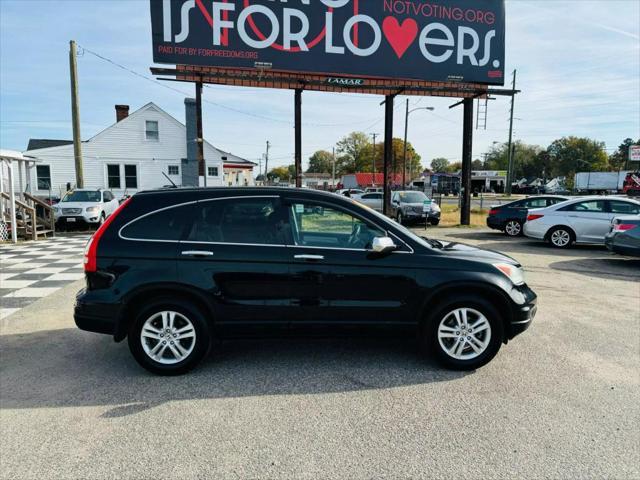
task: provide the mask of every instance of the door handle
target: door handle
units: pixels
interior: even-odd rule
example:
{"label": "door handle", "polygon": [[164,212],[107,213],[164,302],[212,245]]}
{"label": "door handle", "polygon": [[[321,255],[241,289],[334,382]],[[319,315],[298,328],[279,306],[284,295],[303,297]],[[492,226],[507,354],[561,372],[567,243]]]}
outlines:
{"label": "door handle", "polygon": [[319,261],[324,260],[324,256],[320,255],[301,254],[303,255],[295,255],[294,258],[298,260],[317,261]]}
{"label": "door handle", "polygon": [[214,254],[213,252],[209,251],[189,250],[187,251],[182,251],[181,254],[185,256],[204,257],[213,256]]}

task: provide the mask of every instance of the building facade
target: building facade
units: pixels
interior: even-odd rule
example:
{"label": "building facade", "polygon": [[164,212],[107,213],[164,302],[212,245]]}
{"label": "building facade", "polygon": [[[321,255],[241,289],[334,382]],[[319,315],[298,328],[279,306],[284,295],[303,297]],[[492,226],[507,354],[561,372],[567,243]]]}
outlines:
{"label": "building facade", "polygon": [[[118,197],[129,195],[141,190],[159,188],[167,185],[188,186],[205,185],[205,178],[198,175],[193,145],[196,141],[195,135],[190,144],[186,126],[153,103],[149,103],[132,113],[128,114],[128,106],[116,106],[116,122],[82,144],[84,188],[108,188]],[[32,140],[24,154],[38,158],[38,164],[28,172],[26,189],[39,196],[62,196],[69,186],[75,187],[76,178],[73,143],[68,141]],[[224,159],[230,157],[243,161],[240,157],[222,151],[205,141],[204,148],[206,186],[224,186]],[[190,103],[188,98],[185,102],[187,125],[194,121],[190,116]]]}

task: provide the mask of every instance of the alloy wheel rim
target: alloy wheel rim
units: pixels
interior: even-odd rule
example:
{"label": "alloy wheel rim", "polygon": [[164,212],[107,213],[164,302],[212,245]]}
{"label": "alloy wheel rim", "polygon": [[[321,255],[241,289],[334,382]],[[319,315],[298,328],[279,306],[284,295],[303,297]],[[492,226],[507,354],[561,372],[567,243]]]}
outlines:
{"label": "alloy wheel rim", "polygon": [[140,339],[143,349],[147,356],[156,362],[166,365],[176,364],[186,359],[193,351],[196,341],[196,334],[195,329],[191,321],[181,313],[173,311],[160,311],[150,316],[145,322],[141,330]]}
{"label": "alloy wheel rim", "polygon": [[570,236],[568,232],[564,230],[555,230],[551,236],[551,240],[554,245],[561,246],[561,247],[565,246],[569,243],[570,239]]}
{"label": "alloy wheel rim", "polygon": [[491,338],[491,327],[487,318],[480,311],[470,308],[458,308],[446,314],[441,321],[438,327],[438,339],[441,349],[449,356],[457,360],[471,360],[476,358],[483,354],[488,348]]}
{"label": "alloy wheel rim", "polygon": [[519,234],[521,229],[519,223],[515,221],[511,221],[507,223],[506,228],[507,234],[511,236],[515,236]]}

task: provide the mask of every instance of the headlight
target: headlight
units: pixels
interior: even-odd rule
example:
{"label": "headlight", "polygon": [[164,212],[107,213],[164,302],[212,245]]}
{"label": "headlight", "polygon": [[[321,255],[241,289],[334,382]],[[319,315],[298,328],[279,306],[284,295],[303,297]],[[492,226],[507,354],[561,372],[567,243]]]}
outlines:
{"label": "headlight", "polygon": [[86,210],[89,213],[97,213],[100,209],[99,207],[95,206],[91,207],[87,207]]}
{"label": "headlight", "polygon": [[524,270],[520,267],[515,266],[511,264],[503,263],[497,263],[492,265],[510,279],[514,285],[519,285],[524,284]]}
{"label": "headlight", "polygon": [[435,212],[440,212],[441,210],[438,204],[432,202],[431,206],[431,210]]}
{"label": "headlight", "polygon": [[59,207],[55,206],[53,206],[51,207],[54,213],[59,213],[60,210]]}

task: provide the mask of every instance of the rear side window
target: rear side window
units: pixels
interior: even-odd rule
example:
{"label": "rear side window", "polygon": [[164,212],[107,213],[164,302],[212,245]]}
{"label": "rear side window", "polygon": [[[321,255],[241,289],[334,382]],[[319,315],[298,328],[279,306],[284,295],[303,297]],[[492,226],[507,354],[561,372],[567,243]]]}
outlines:
{"label": "rear side window", "polygon": [[546,199],[542,198],[538,198],[534,199],[527,199],[524,206],[527,208],[542,208],[547,206],[547,202]]}
{"label": "rear side window", "polygon": [[124,226],[120,233],[123,238],[133,240],[164,241],[176,241],[180,240],[189,221],[196,203],[191,204],[163,209],[140,217]]}
{"label": "rear side window", "polygon": [[278,198],[237,198],[233,199],[199,202],[195,208],[193,223],[186,237],[186,241],[199,242],[242,244],[273,245],[284,245],[288,243],[288,235],[289,230],[287,212],[281,205]]}
{"label": "rear side window", "polygon": [[600,213],[605,212],[605,200],[593,200],[589,201],[580,202],[573,204],[567,206],[560,209],[562,211],[589,212],[593,212]]}
{"label": "rear side window", "polygon": [[629,202],[624,202],[620,201],[610,200],[609,202],[610,208],[610,212],[618,214],[636,214],[640,213],[640,208],[639,206]]}

